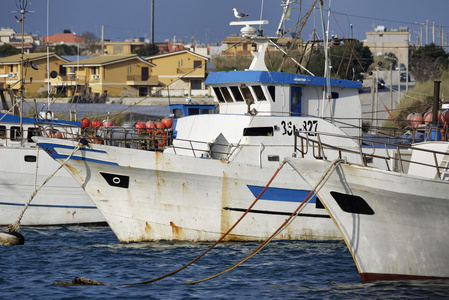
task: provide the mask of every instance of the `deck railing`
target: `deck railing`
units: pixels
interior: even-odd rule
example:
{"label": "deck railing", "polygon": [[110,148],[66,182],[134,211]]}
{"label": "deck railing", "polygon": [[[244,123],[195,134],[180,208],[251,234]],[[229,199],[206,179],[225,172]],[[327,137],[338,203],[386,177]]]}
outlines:
{"label": "deck railing", "polygon": [[[344,153],[353,154],[360,157],[360,161],[347,161],[352,164],[357,164],[367,166],[375,160],[384,161],[386,166],[386,170],[391,171],[392,162],[397,161],[398,167],[395,171],[402,173],[406,173],[408,168],[404,167],[414,164],[435,169],[436,176],[442,180],[442,172],[449,172],[449,152],[444,152],[422,148],[412,144],[412,140],[405,139],[400,137],[395,138],[390,136],[389,139],[396,139],[396,142],[384,141],[382,139],[388,139],[388,137],[354,137],[329,133],[300,131],[295,133],[294,152],[304,158],[310,153],[316,159],[325,159],[331,152],[338,153],[339,158],[347,157]],[[328,142],[323,142],[323,140],[329,140],[329,138],[338,139],[349,139],[356,142],[357,148],[350,149],[332,144]],[[414,151],[423,154],[431,155],[433,159],[424,161],[417,161],[407,157]],[[444,164],[445,160],[448,163]]]}

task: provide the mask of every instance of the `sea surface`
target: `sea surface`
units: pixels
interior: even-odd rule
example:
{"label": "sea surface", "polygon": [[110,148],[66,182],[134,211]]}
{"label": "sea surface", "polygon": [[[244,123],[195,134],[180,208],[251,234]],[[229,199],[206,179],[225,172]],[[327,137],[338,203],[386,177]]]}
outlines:
{"label": "sea surface", "polygon": [[[177,242],[166,241],[128,244],[121,244],[108,226],[87,227],[79,226],[60,227],[22,227],[21,232],[25,238],[25,244],[20,246],[0,246],[1,255],[0,272],[0,299],[213,299],[296,299],[300,298],[315,299],[443,299],[449,297],[449,283],[445,281],[412,281],[361,283],[357,270],[350,254],[343,242],[276,241],[270,244],[253,257],[229,272],[207,281],[191,285],[185,283],[219,273],[243,258],[259,245],[255,242],[222,243],[192,265],[174,275],[153,283],[132,286],[126,284],[150,280],[175,270],[194,259],[213,243]],[[68,286],[52,285],[57,282],[71,282],[76,276],[106,283],[100,286]],[[0,227],[1,233],[6,229]]]}

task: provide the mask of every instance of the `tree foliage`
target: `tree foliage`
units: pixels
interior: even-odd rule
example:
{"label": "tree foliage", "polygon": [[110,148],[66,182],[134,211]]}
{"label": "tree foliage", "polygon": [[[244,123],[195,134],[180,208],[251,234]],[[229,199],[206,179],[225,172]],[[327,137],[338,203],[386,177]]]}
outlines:
{"label": "tree foliage", "polygon": [[155,55],[159,53],[159,49],[157,45],[153,44],[148,44],[143,47],[135,51],[136,54],[140,56],[145,57]]}
{"label": "tree foliage", "polygon": [[14,47],[9,44],[4,44],[0,46],[0,57],[5,57],[21,53],[21,50]]}
{"label": "tree foliage", "polygon": [[[358,80],[363,78],[363,73],[365,73],[370,65],[374,62],[372,54],[368,47],[362,45],[364,44],[356,39],[351,41],[347,41],[338,45],[331,46],[329,50],[330,65],[332,66],[331,77],[352,80]],[[323,49],[316,49],[311,55],[307,65],[307,69],[317,76],[324,76],[325,57]]]}
{"label": "tree foliage", "polygon": [[442,47],[438,46],[433,43],[421,47],[411,53],[410,64],[410,71],[415,79],[416,80],[422,82],[428,80],[434,80],[441,76],[442,72],[449,68],[449,54],[446,53]]}
{"label": "tree foliage", "polygon": [[87,51],[87,53],[95,53],[99,46],[98,41],[99,43],[99,39],[94,33],[90,32],[85,32],[79,35],[85,39],[84,47],[81,47]]}
{"label": "tree foliage", "polygon": [[73,45],[71,46],[64,44],[60,44],[62,45],[56,45],[54,48],[54,52],[58,55],[76,55],[77,53],[77,47]]}

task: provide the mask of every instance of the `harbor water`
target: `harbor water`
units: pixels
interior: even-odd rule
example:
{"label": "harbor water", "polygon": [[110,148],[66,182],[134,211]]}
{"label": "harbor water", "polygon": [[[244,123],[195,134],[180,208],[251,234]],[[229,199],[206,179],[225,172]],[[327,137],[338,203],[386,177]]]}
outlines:
{"label": "harbor water", "polygon": [[[343,242],[319,242],[289,241],[273,242],[256,255],[235,269],[219,277],[193,285],[187,285],[182,283],[203,278],[220,272],[240,260],[257,247],[259,243],[222,243],[189,267],[172,276],[150,284],[129,286],[125,284],[150,280],[177,269],[192,260],[213,243],[173,242],[165,241],[148,243],[120,244],[108,226],[91,227],[70,226],[66,227],[23,227],[21,231],[25,238],[25,245],[11,247],[1,246],[2,260],[0,271],[0,299],[87,299],[134,298],[157,299],[238,299],[249,298],[294,299],[298,298],[341,299],[366,298],[375,299],[393,298],[428,299],[449,297],[449,283],[444,281],[413,281],[362,283],[351,256]],[[68,286],[52,285],[57,282],[70,282],[76,277],[84,277],[107,284],[102,286]]]}

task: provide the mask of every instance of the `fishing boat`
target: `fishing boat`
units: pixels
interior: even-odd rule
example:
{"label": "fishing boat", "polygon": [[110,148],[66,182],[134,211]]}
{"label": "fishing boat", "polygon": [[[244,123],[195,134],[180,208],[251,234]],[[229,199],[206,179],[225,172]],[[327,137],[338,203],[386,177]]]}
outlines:
{"label": "fishing boat", "polygon": [[[158,240],[215,241],[237,221],[255,199],[259,199],[235,228],[226,236],[226,240],[241,241],[264,240],[290,215],[311,190],[308,183],[302,179],[294,169],[287,166],[278,172],[284,157],[292,156],[294,131],[322,131],[335,134],[360,136],[361,130],[361,107],[358,91],[361,86],[359,82],[305,75],[269,71],[264,62],[265,54],[269,44],[275,44],[278,37],[265,37],[256,33],[255,25],[268,24],[267,20],[231,22],[231,25],[243,26],[241,32],[257,46],[250,67],[243,71],[218,72],[209,74],[205,83],[214,90],[219,113],[191,115],[178,119],[172,133],[165,132],[162,142],[165,147],[130,147],[129,143],[117,143],[111,133],[113,128],[106,129],[102,143],[35,137],[37,142],[51,157],[64,165],[95,203],[120,241],[125,243]],[[288,228],[275,238],[293,240],[341,240],[341,235],[316,196]],[[359,146],[350,139],[342,140],[326,137],[344,148],[355,149]],[[151,129],[140,130],[142,135],[148,134],[150,140]],[[317,154],[311,151],[306,155],[311,157]]]}
{"label": "fishing boat", "polygon": [[[72,121],[62,121],[53,119],[20,117],[3,111],[0,115],[0,205],[0,225],[11,225],[18,221],[19,216],[35,190],[57,169],[59,164],[48,157],[43,150],[38,148],[31,138],[36,135],[42,135],[68,138],[79,134],[81,123]],[[105,220],[89,197],[67,171],[61,169],[55,175],[34,197],[23,215],[20,224],[37,226],[50,225],[91,224],[104,224]]]}
{"label": "fishing boat", "polygon": [[[429,279],[449,279],[449,257],[447,253],[449,242],[448,226],[449,200],[447,196],[449,191],[449,143],[440,141],[419,143],[407,149],[411,158],[403,159],[401,163],[409,165],[406,173],[370,167],[341,160],[335,170],[328,175],[317,193],[340,231],[354,259],[362,281]],[[289,163],[313,188],[332,166],[332,161],[300,158],[288,158]]]}
{"label": "fishing boat", "polygon": [[[350,159],[344,154],[349,150],[340,148],[335,145],[320,142],[326,133],[319,133],[312,137],[297,133],[301,146],[297,148],[298,158],[287,158],[288,162],[319,196],[341,233],[354,259],[362,281],[391,280],[449,279],[449,257],[447,250],[449,246],[449,220],[447,216],[449,212],[449,147],[447,125],[439,126],[438,116],[439,102],[439,82],[435,82],[435,86],[433,122],[426,125],[418,124],[418,129],[425,132],[425,141],[417,143],[405,148],[401,145],[386,143],[380,146],[395,149],[395,156],[384,156],[374,151],[370,153],[358,152],[364,158],[361,164]],[[392,167],[385,169],[376,168],[365,164],[368,156],[382,159]],[[305,158],[302,154],[310,147],[318,145],[321,159]],[[340,151],[340,156],[332,160],[326,158],[326,151]],[[361,139],[359,144],[369,142]]]}

